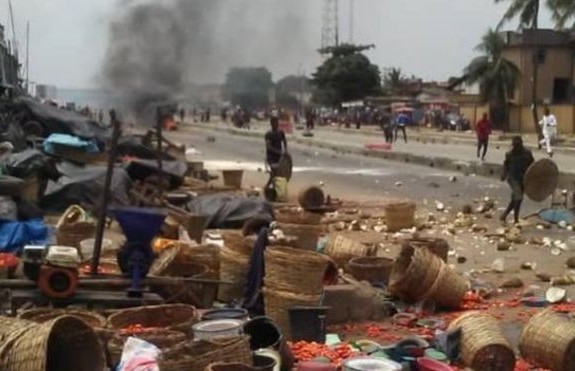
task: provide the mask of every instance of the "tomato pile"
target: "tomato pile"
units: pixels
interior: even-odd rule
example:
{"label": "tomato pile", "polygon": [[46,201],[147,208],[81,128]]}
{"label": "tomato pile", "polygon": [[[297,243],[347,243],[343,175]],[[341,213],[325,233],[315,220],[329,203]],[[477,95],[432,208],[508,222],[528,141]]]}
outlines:
{"label": "tomato pile", "polygon": [[[98,265],[98,274],[113,274],[117,273],[117,271],[113,269],[105,267],[100,265],[99,267]],[[80,271],[82,274],[86,274],[86,275],[91,273],[91,266],[90,264],[86,264],[82,266],[81,265]]]}
{"label": "tomato pile", "polygon": [[336,346],[332,347],[314,342],[299,341],[294,343],[289,343],[290,347],[295,359],[299,362],[306,361],[311,361],[320,358],[324,358],[337,367],[341,367],[344,361],[359,354],[355,352],[349,344],[343,343]]}
{"label": "tomato pile", "polygon": [[141,324],[133,324],[123,328],[119,331],[121,335],[135,335],[149,332],[159,329],[156,327],[145,327]]}
{"label": "tomato pile", "polygon": [[8,253],[0,253],[0,268],[14,268],[18,266],[19,264],[19,260],[15,255]]}

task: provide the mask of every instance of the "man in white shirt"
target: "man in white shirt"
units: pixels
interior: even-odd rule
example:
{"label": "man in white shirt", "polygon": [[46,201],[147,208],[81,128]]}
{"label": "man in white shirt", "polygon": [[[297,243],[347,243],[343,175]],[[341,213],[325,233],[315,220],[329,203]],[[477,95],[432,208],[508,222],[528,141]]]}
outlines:
{"label": "man in white shirt", "polygon": [[539,123],[542,127],[543,139],[539,143],[539,147],[540,149],[544,144],[548,153],[551,158],[553,156],[552,141],[554,140],[557,133],[557,121],[555,115],[551,114],[549,108],[545,108],[543,119]]}

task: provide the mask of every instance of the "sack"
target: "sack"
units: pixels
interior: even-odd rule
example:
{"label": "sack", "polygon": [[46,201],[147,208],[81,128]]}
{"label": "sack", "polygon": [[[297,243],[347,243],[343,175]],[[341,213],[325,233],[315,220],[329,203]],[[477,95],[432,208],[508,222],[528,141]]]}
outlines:
{"label": "sack", "polygon": [[276,202],[281,202],[279,203],[287,202],[288,200],[288,180],[285,178],[281,177],[278,177],[274,178],[274,187],[276,194]]}

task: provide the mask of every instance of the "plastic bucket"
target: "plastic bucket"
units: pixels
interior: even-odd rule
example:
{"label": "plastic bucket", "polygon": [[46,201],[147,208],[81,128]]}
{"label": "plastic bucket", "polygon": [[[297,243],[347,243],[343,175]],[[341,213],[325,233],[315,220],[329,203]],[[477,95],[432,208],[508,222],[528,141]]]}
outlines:
{"label": "plastic bucket", "polygon": [[281,357],[281,371],[291,371],[294,364],[294,359],[290,349],[289,349],[281,332],[275,323],[270,318],[261,316],[263,317],[257,317],[245,323],[243,329],[245,334],[250,336],[250,346],[253,351],[269,348],[278,351]]}
{"label": "plastic bucket", "polygon": [[209,340],[217,338],[227,338],[242,335],[242,321],[226,319],[221,320],[215,320],[202,322],[195,325],[193,327],[194,340]]}
{"label": "plastic bucket", "polygon": [[302,340],[307,341],[311,341],[319,343],[324,343],[326,338],[326,330],[325,321],[326,315],[330,308],[328,307],[294,307],[289,309],[289,317],[291,329],[292,341],[298,341]]}
{"label": "plastic bucket", "polygon": [[[85,261],[91,260],[93,257],[95,241],[94,237],[89,239],[85,239],[80,242],[80,251],[82,259]],[[106,251],[111,249],[113,244],[112,240],[106,239],[102,239],[102,252],[106,252]]]}
{"label": "plastic bucket", "polygon": [[277,364],[276,360],[270,357],[263,355],[254,355],[253,358],[253,368],[259,371],[274,371],[275,368]]}
{"label": "plastic bucket", "polygon": [[418,370],[421,371],[452,371],[452,368],[448,365],[444,363],[428,358],[419,358],[417,361]]}

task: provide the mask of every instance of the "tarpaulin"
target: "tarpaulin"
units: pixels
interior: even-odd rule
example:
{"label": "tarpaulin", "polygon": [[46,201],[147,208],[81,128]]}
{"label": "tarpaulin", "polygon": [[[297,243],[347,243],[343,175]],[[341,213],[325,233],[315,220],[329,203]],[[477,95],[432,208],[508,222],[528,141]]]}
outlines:
{"label": "tarpaulin", "polygon": [[49,243],[50,235],[49,230],[42,220],[38,219],[27,221],[26,222],[0,221],[0,252],[5,252],[18,253],[26,245],[44,245]]}
{"label": "tarpaulin", "polygon": [[[155,160],[146,160],[136,159],[128,162],[125,166],[125,168],[129,175],[134,180],[145,180],[147,177],[156,175],[159,173],[158,166],[158,162]],[[175,188],[183,183],[183,179],[187,172],[188,168],[187,162],[179,161],[162,161],[162,174],[163,174],[169,177],[171,186]]]}
{"label": "tarpaulin", "polygon": [[[88,166],[84,167],[75,165],[67,162],[64,162],[58,165],[58,169],[62,175],[57,182],[49,182],[44,196],[41,201],[40,205],[45,209],[52,211],[62,211],[72,204],[77,204],[88,209],[93,209],[99,206],[103,192],[106,174],[106,166]],[[125,170],[117,167],[113,172],[111,188],[111,206],[124,206],[129,204],[129,190],[131,186],[131,180]]]}
{"label": "tarpaulin", "polygon": [[254,217],[267,218],[265,219],[274,220],[273,208],[271,204],[261,199],[229,195],[208,195],[195,198],[187,204],[188,210],[195,214],[204,215],[208,217],[207,228],[214,229],[242,228],[244,222]]}
{"label": "tarpaulin", "polygon": [[45,152],[51,154],[55,154],[56,150],[55,146],[60,145],[74,148],[83,151],[87,153],[99,153],[100,151],[97,145],[94,141],[88,140],[83,140],[75,136],[70,135],[66,134],[52,134],[44,141],[43,146]]}
{"label": "tarpaulin", "polygon": [[[138,135],[130,135],[124,136],[118,141],[117,150],[118,156],[123,157],[125,156],[134,157],[141,159],[153,160],[158,158],[158,153],[156,149],[144,145],[143,142],[144,136]],[[163,160],[175,160],[175,158],[164,152],[161,152],[160,158]]]}
{"label": "tarpaulin", "polygon": [[0,165],[4,174],[24,179],[34,175],[44,175],[51,178],[55,176],[56,170],[53,161],[40,151],[34,149],[30,149],[21,152],[12,154],[5,156],[0,159]]}

